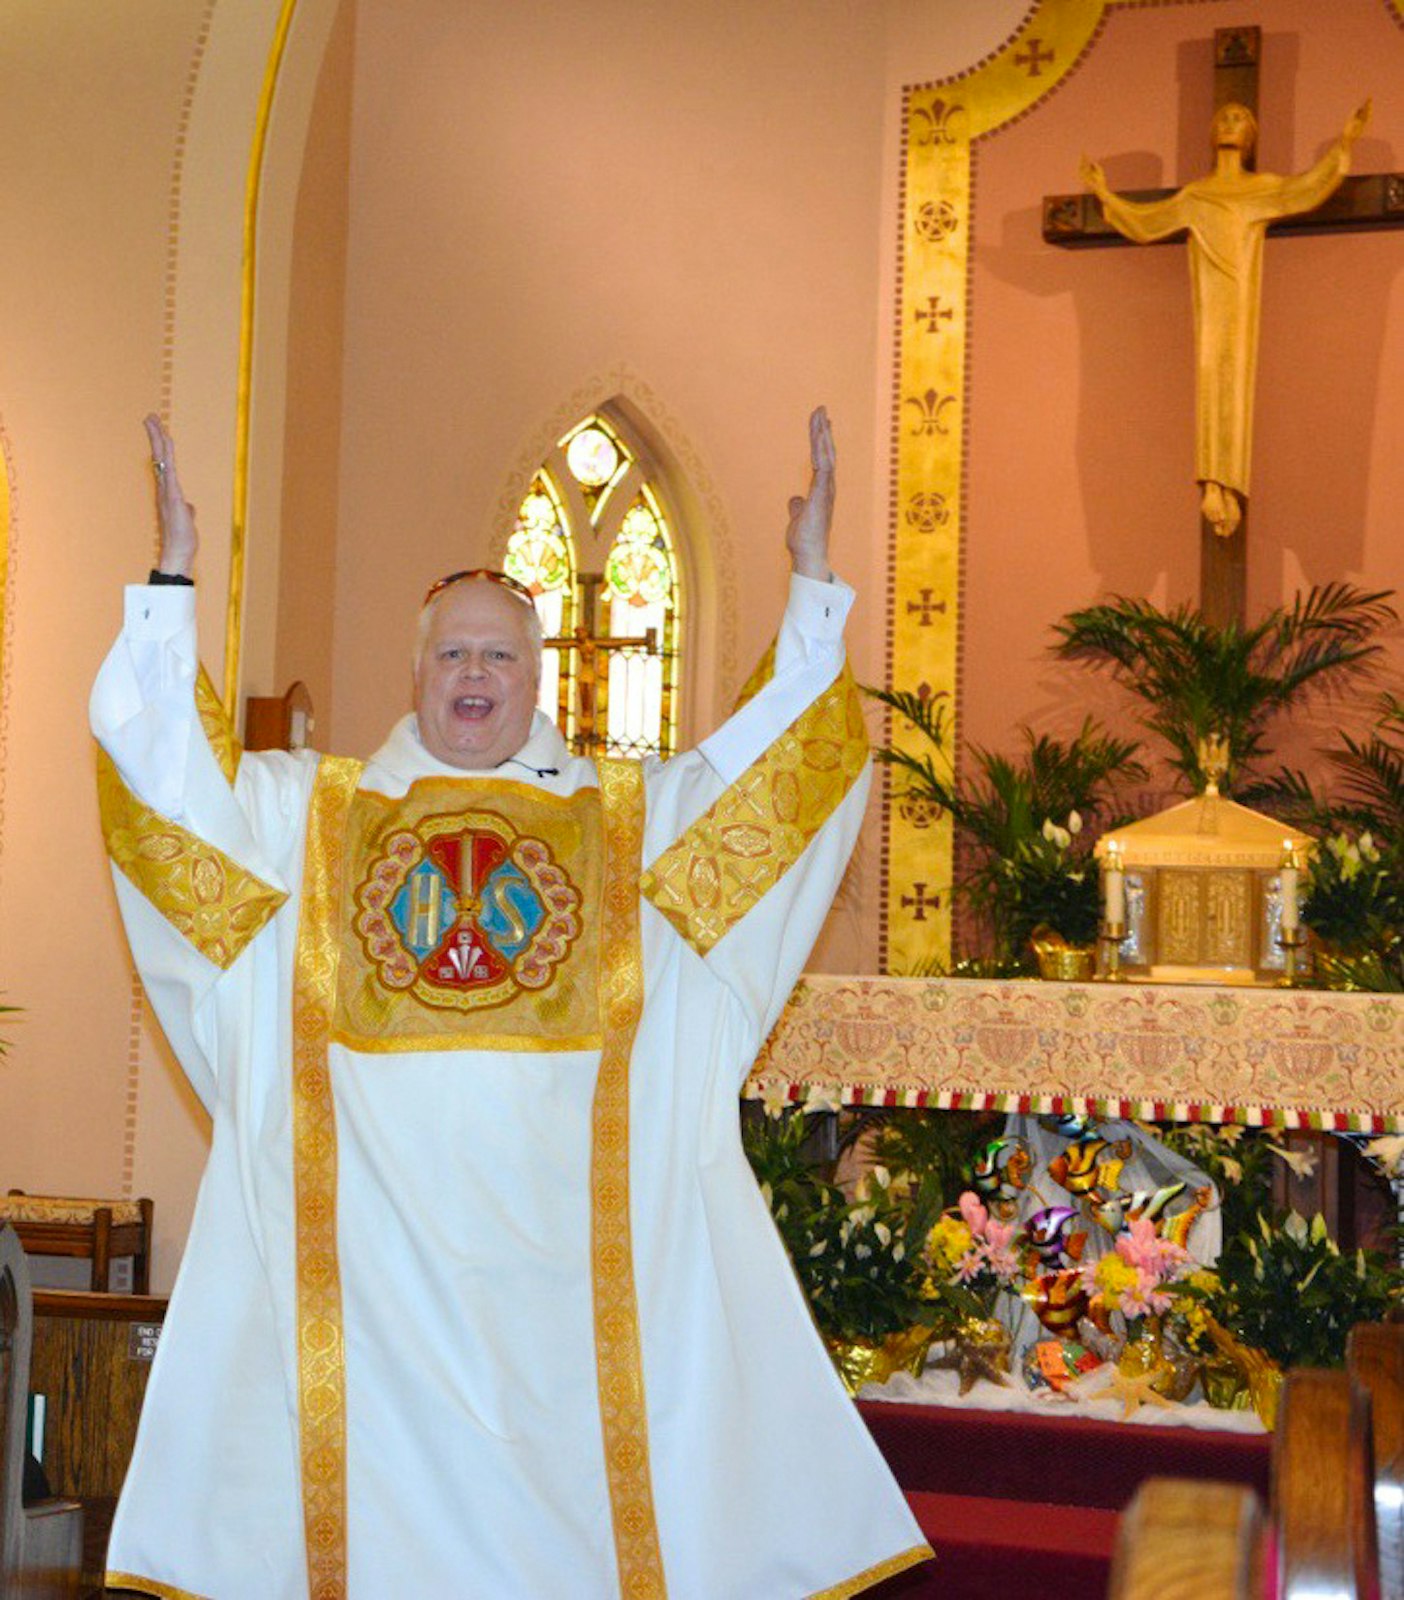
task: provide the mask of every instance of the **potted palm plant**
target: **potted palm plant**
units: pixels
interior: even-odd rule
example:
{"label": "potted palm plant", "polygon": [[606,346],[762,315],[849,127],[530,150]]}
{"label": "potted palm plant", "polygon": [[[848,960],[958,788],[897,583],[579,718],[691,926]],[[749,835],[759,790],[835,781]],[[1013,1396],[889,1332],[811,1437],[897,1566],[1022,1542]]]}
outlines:
{"label": "potted palm plant", "polygon": [[1335,781],[1327,797],[1300,770],[1283,769],[1257,787],[1259,793],[1276,809],[1319,835],[1324,840],[1311,862],[1301,916],[1316,941],[1315,970],[1330,986],[1392,992],[1404,991],[1404,703],[1388,692],[1379,699],[1375,725],[1365,737],[1341,733],[1339,745],[1323,752]]}
{"label": "potted palm plant", "polygon": [[1226,744],[1228,772],[1219,785],[1230,793],[1241,788],[1252,767],[1268,753],[1267,731],[1273,719],[1311,694],[1335,692],[1358,683],[1377,667],[1382,649],[1375,636],[1397,617],[1389,591],[1369,591],[1344,583],[1329,583],[1299,594],[1290,606],[1275,608],[1253,626],[1213,624],[1189,604],[1165,611],[1147,600],[1122,596],[1069,614],[1055,625],[1057,655],[1105,669],[1142,703],[1141,724],[1170,745],[1170,765],[1182,774],[1194,794],[1207,787],[1203,751],[1218,738]]}
{"label": "potted palm plant", "polygon": [[916,753],[892,744],[875,751],[877,759],[897,769],[905,786],[903,796],[948,813],[965,848],[956,883],[984,923],[995,962],[1004,968],[1027,971],[1034,965],[1033,939],[1038,930],[1047,930],[1066,946],[1085,946],[1096,939],[1100,911],[1099,880],[1091,849],[1100,823],[1107,826],[1117,785],[1144,779],[1146,770],[1136,757],[1138,742],[1112,737],[1089,717],[1070,741],[1019,727],[1023,748],[1015,757],[968,745],[964,770],[956,772],[944,705],[906,690],[868,689],[867,693],[909,721],[930,747]]}

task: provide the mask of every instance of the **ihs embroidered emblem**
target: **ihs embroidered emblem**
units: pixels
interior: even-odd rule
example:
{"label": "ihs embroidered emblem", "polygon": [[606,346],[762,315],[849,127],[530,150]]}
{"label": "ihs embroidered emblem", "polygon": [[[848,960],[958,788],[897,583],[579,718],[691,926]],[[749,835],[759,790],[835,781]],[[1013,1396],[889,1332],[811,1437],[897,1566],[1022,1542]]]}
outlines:
{"label": "ihs embroidered emblem", "polygon": [[520,835],[506,819],[492,812],[459,812],[422,817],[415,826],[390,833],[356,892],[355,930],[382,983],[391,991],[410,991],[426,1005],[467,1011],[502,1004],[521,991],[545,988],[581,933],[581,895],[542,839]]}

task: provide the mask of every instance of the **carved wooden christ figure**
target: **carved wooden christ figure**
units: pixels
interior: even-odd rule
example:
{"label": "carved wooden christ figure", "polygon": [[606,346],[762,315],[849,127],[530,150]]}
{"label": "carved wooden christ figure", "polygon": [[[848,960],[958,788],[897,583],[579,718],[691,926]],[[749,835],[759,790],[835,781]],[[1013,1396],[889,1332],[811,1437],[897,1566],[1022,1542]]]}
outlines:
{"label": "carved wooden christ figure", "polygon": [[1322,158],[1303,174],[1286,176],[1249,170],[1247,164],[1256,139],[1257,121],[1249,108],[1231,101],[1217,109],[1210,127],[1215,169],[1166,198],[1134,202],[1111,191],[1100,164],[1084,159],[1080,168],[1084,182],[1098,198],[1108,222],[1131,241],[1144,244],[1186,229],[1193,296],[1196,351],[1196,478],[1201,485],[1203,517],[1225,538],[1238,528],[1249,487],[1254,393],[1257,357],[1263,241],[1269,223],[1316,208],[1332,195],[1348,172],[1351,149],[1369,120],[1370,100],[1366,100]]}

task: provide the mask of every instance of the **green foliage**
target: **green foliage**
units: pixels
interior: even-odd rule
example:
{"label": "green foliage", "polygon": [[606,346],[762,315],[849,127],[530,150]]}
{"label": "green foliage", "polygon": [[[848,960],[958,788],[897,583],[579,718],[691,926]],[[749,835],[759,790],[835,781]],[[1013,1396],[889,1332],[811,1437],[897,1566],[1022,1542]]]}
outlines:
{"label": "green foliage", "polygon": [[1296,1366],[1339,1367],[1344,1364],[1347,1335],[1356,1323],[1383,1320],[1404,1296],[1400,1268],[1378,1252],[1360,1250],[1344,1256],[1329,1235],[1319,1214],[1309,1224],[1294,1211],[1276,1226],[1260,1215],[1256,1227],[1239,1234],[1224,1251],[1216,1268],[1220,1286],[1210,1309],[1241,1342],[1264,1351],[1285,1369]]}
{"label": "green foliage", "polygon": [[1193,1163],[1213,1181],[1218,1192],[1223,1239],[1229,1240],[1258,1224],[1258,1219],[1270,1210],[1273,1169],[1272,1136],[1264,1130],[1232,1125],[1165,1122],[1148,1126],[1165,1146]]}
{"label": "green foliage", "polygon": [[1068,816],[1068,827],[1046,821],[1040,834],[1021,842],[1013,856],[999,861],[995,868],[1008,887],[1008,915],[1010,947],[1022,951],[1039,928],[1053,929],[1069,944],[1091,944],[1097,938],[1101,917],[1100,873],[1089,847],[1080,843],[1081,815],[1075,811]]}
{"label": "green foliage", "polygon": [[1331,767],[1335,781],[1328,796],[1320,793],[1302,771],[1284,768],[1252,787],[1253,802],[1269,804],[1275,812],[1320,835],[1341,831],[1353,834],[1369,832],[1376,841],[1404,840],[1404,724],[1404,703],[1388,692],[1378,698],[1376,723],[1367,737],[1359,738],[1342,731],[1339,746],[1321,752]]}
{"label": "green foliage", "polygon": [[1166,612],[1144,599],[1122,597],[1069,614],[1055,625],[1058,655],[1105,669],[1142,703],[1141,723],[1171,746],[1171,763],[1195,793],[1206,785],[1199,752],[1204,741],[1216,735],[1226,739],[1230,773],[1221,787],[1240,789],[1250,769],[1268,753],[1267,730],[1277,715],[1300,704],[1309,692],[1334,692],[1356,683],[1376,668],[1382,649],[1375,636],[1397,617],[1389,591],[1367,591],[1345,583],[1330,583],[1298,595],[1290,607],[1277,607],[1252,627],[1213,625],[1188,604]]}
{"label": "green foliage", "polygon": [[1335,780],[1330,795],[1319,793],[1302,772],[1284,769],[1258,786],[1258,794],[1276,810],[1321,837],[1305,883],[1301,919],[1317,938],[1315,966],[1318,977],[1333,987],[1396,992],[1404,991],[1404,741],[1404,703],[1391,694],[1380,697],[1377,723],[1367,738],[1341,733],[1338,747],[1324,751]]}
{"label": "green foliage", "polygon": [[1025,749],[1015,759],[975,746],[968,747],[969,771],[957,779],[949,743],[945,706],[907,691],[870,689],[865,691],[909,721],[932,748],[916,753],[892,744],[875,752],[877,759],[897,768],[905,780],[904,796],[951,815],[955,828],[971,846],[971,863],[957,887],[979,911],[992,934],[995,962],[1028,970],[1028,936],[1035,927],[1045,923],[1073,943],[1090,942],[1098,929],[1099,879],[1090,853],[1094,835],[1082,828],[1083,820],[1107,820],[1116,783],[1144,779],[1146,770],[1136,758],[1137,742],[1110,737],[1090,717],[1070,742],[1019,727]]}
{"label": "green foliage", "polygon": [[935,1181],[895,1182],[883,1166],[868,1174],[850,1202],[808,1154],[809,1132],[802,1111],[750,1121],[743,1128],[744,1146],[821,1332],[838,1339],[879,1339],[919,1324],[936,1325],[950,1314],[944,1297],[933,1298],[921,1248],[942,1207]]}
{"label": "green foliage", "polygon": [[965,1112],[925,1109],[884,1112],[873,1148],[877,1159],[894,1174],[915,1173],[934,1186],[934,1197],[938,1212],[956,1204],[961,1191],[969,1186],[974,1158],[1004,1124],[1004,1114],[999,1112]]}

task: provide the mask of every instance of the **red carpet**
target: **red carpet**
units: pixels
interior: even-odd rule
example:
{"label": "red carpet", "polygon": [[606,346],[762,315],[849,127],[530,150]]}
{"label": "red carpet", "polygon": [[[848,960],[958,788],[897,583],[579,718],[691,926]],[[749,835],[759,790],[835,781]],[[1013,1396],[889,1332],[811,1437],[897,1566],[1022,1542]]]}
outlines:
{"label": "red carpet", "polygon": [[1105,1594],[1117,1518],[1143,1479],[1153,1476],[1202,1477],[1249,1484],[1268,1500],[1270,1438],[1182,1428],[1127,1426],[1084,1419],[873,1402],[859,1404],[861,1412],[905,1492],[938,1558],[869,1592],[878,1600],[1093,1600]]}

